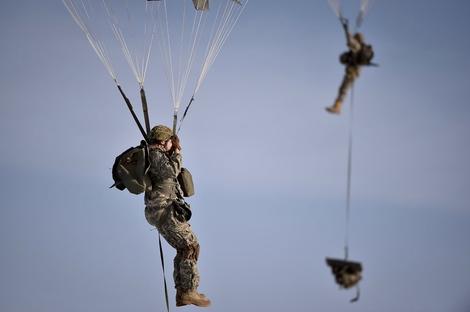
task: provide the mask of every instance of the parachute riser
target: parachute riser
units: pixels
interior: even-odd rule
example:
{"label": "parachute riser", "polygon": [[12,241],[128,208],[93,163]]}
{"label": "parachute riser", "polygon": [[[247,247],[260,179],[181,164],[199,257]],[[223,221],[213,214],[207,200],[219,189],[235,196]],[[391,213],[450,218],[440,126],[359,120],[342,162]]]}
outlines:
{"label": "parachute riser", "polygon": [[173,129],[173,134],[176,134],[177,120],[178,116],[176,111],[173,116],[173,126],[172,131]]}
{"label": "parachute riser", "polygon": [[180,124],[178,128],[177,132],[178,134],[182,125],[182,123],[184,120],[188,112],[189,108],[195,99],[194,100],[194,95],[193,95],[190,100],[184,111],[183,115],[180,121]]}
{"label": "parachute riser", "polygon": [[146,130],[147,135],[149,135],[150,131],[150,125],[148,109],[147,101],[145,92],[143,87],[142,85],[140,89],[140,93],[141,99],[143,112]]}
{"label": "parachute riser", "polygon": [[148,142],[148,138],[146,133],[142,126],[142,125],[138,118],[133,109],[133,107],[130,101],[125,94],[119,84],[117,84],[117,87],[124,100],[125,101],[130,112],[140,131],[145,141]]}

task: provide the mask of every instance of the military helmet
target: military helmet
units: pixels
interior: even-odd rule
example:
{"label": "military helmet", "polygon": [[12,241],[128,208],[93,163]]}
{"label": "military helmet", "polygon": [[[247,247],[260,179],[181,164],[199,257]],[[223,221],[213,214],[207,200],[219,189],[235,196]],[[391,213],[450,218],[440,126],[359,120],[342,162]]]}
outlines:
{"label": "military helmet", "polygon": [[173,131],[169,128],[163,125],[158,125],[154,127],[153,127],[150,132],[149,139],[152,141],[165,141],[169,139],[170,139],[173,134]]}

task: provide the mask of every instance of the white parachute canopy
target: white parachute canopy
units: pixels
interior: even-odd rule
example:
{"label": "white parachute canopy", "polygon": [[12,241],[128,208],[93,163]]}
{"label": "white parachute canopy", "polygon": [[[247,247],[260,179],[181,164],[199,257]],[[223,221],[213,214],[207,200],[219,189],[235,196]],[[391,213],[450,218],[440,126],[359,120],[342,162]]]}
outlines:
{"label": "white parachute canopy", "polygon": [[356,12],[352,14],[357,14],[356,19],[356,28],[359,28],[362,24],[363,20],[368,13],[370,9],[374,2],[374,0],[327,0],[330,6],[337,17],[348,17],[349,14],[345,12]]}

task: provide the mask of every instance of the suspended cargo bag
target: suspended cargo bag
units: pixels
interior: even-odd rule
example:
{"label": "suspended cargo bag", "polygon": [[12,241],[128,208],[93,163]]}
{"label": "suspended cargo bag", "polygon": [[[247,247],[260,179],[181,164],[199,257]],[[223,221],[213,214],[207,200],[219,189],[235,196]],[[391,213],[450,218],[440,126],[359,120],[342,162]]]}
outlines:
{"label": "suspended cargo bag", "polygon": [[357,293],[356,297],[351,300],[352,303],[358,300],[360,295],[358,286],[358,282],[362,279],[362,266],[360,262],[356,262],[338,259],[326,258],[326,264],[330,267],[332,272],[335,277],[335,281],[341,288],[348,289],[354,286],[357,286]]}
{"label": "suspended cargo bag", "polygon": [[183,196],[185,197],[189,197],[195,194],[193,181],[192,176],[188,169],[185,168],[181,168],[181,171],[177,178],[183,192]]}
{"label": "suspended cargo bag", "polygon": [[113,186],[120,190],[126,189],[133,194],[140,194],[151,189],[151,181],[147,174],[150,166],[148,159],[148,148],[146,143],[143,140],[140,145],[136,147],[131,147],[118,156],[116,158],[112,170],[113,181],[115,182]]}
{"label": "suspended cargo bag", "polygon": [[326,258],[327,265],[331,267],[332,272],[338,285],[342,287],[347,289],[352,287],[356,285],[362,278],[362,267],[361,263],[336,259]]}

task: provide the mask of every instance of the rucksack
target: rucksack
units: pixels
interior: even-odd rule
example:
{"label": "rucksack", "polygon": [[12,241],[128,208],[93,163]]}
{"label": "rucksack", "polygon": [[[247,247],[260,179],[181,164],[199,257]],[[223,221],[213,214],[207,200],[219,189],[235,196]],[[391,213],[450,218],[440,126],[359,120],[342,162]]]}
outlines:
{"label": "rucksack", "polygon": [[152,184],[150,179],[147,174],[150,166],[148,159],[148,147],[146,142],[142,141],[140,145],[136,147],[131,147],[116,157],[112,170],[112,175],[114,182],[114,186],[121,191],[126,189],[133,194],[140,194],[151,189]]}
{"label": "rucksack", "polygon": [[[131,147],[116,157],[112,170],[112,176],[115,183],[110,187],[115,187],[120,190],[126,189],[131,193],[136,195],[152,189],[152,182],[150,178],[147,174],[150,167],[150,163],[148,157],[149,153],[148,144],[143,140],[140,145],[136,147]],[[189,197],[195,194],[194,187],[191,173],[185,168],[181,168],[181,171],[177,178],[183,192],[183,197]]]}

